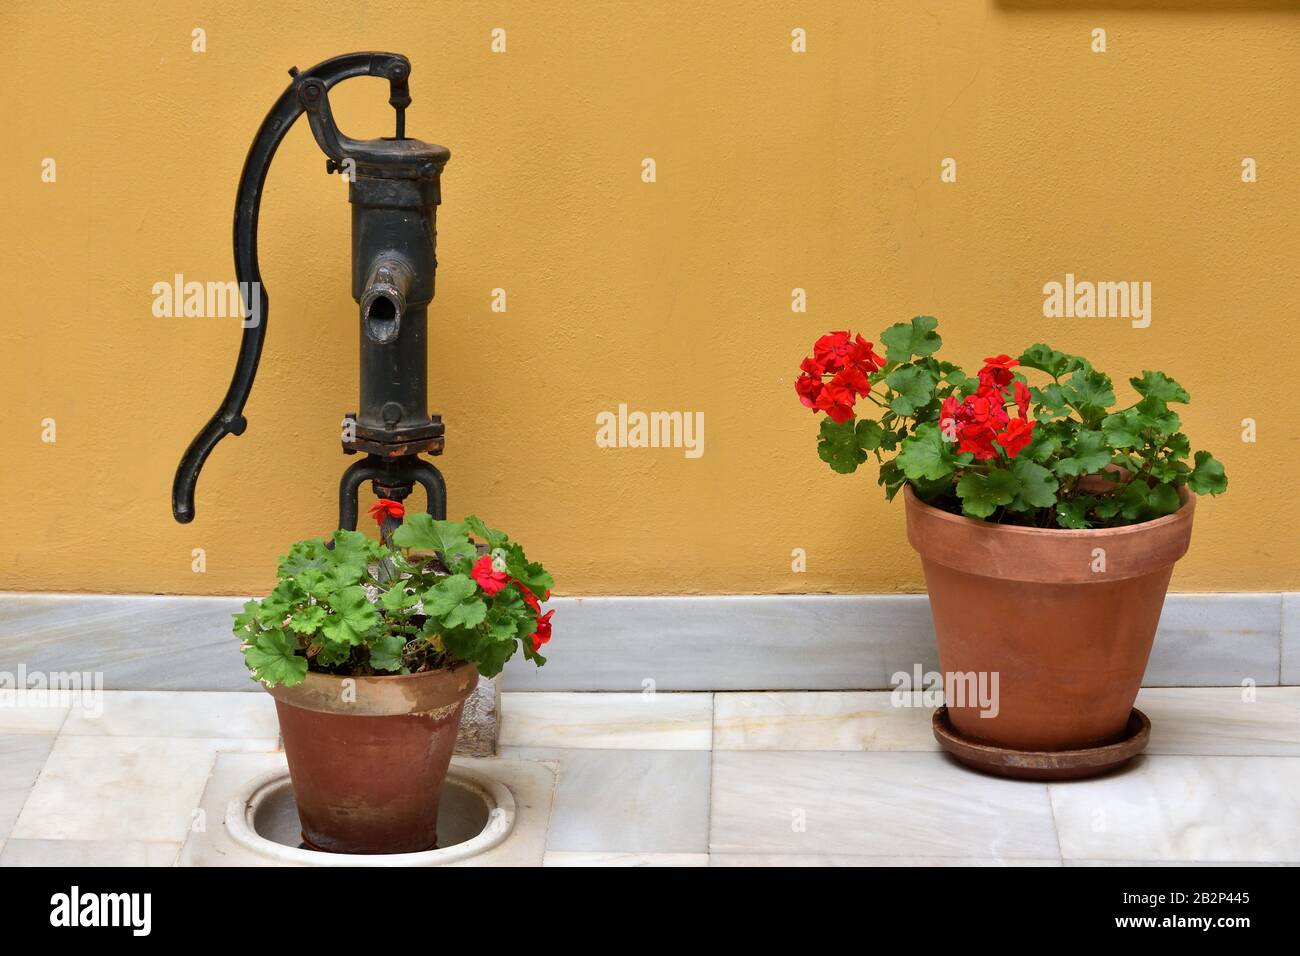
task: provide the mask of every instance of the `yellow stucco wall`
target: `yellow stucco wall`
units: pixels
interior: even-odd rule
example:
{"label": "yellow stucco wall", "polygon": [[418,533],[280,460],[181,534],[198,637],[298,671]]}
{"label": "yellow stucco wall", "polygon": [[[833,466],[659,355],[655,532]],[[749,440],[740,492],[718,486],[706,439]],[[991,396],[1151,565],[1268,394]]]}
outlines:
{"label": "yellow stucco wall", "polygon": [[[445,469],[454,517],[474,510],[521,539],[570,594],[920,590],[919,567],[904,538],[902,507],[886,505],[870,471],[841,478],[815,457],[815,418],[796,403],[792,375],[817,333],[846,326],[869,334],[920,312],[940,316],[946,357],[966,364],[1040,340],[1089,355],[1121,384],[1144,368],[1163,368],[1192,391],[1185,430],[1227,465],[1230,494],[1200,504],[1192,549],[1173,582],[1181,590],[1285,590],[1297,586],[1295,303],[1300,296],[1299,11],[1281,3],[1118,4],[898,0],[848,3],[414,3],[6,4],[0,8],[4,150],[3,474],[7,519],[0,541],[0,589],[239,593],[268,588],[275,558],[293,540],[333,527],[340,418],[356,404],[357,316],[348,292],[349,204],[302,122],[288,136],[269,178],[260,234],[263,273],[272,302],[268,339],[244,437],[225,439],[201,476],[195,523],[173,524],[168,495],[177,458],[225,393],[240,336],[233,320],[153,318],[151,285],[179,273],[199,281],[231,279],[230,218],[241,162],[262,116],[287,83],[286,69],[358,49],[395,49],[414,62],[408,132],[452,148],[439,215],[439,293],[431,311],[431,405],[449,424]],[[1153,322],[1043,319],[1041,287],[1065,276],[1152,282]],[[706,453],[693,461],[677,449],[598,449],[594,416],[623,402],[634,409],[703,411]],[[353,137],[391,134],[385,85],[380,80],[345,83],[332,96],[341,127]],[[808,313],[791,313],[792,288],[807,289]],[[957,159],[958,182],[940,183],[943,158]],[[506,28],[506,53],[489,51],[492,28]],[[1243,158],[1258,161],[1258,183],[1241,182]],[[807,30],[807,53],[791,52],[791,29]],[[488,309],[496,287],[507,289],[508,313]],[[1239,439],[1245,417],[1258,420],[1258,442]],[[807,550],[807,573],[791,573],[793,548]],[[641,182],[642,158],[656,159],[657,183]],[[1090,51],[1096,27],[1107,30],[1107,53]],[[193,548],[206,549],[206,573],[191,571]],[[44,158],[56,159],[57,181],[40,181]],[[206,53],[191,52],[193,29],[206,30]],[[56,442],[40,440],[45,418],[56,420]]]}

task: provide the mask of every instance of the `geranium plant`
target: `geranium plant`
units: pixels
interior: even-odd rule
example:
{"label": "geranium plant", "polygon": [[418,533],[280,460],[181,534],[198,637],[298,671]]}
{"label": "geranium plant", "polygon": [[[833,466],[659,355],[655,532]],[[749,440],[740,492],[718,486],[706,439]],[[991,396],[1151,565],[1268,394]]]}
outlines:
{"label": "geranium plant", "polygon": [[297,542],[278,563],[278,584],[266,598],[249,601],[235,619],[234,631],[242,643],[246,662],[254,677],[269,686],[299,684],[309,670],[343,676],[415,673],[471,661],[485,677],[497,674],[521,645],[525,658],[544,665],[540,648],[550,640],[552,611],[542,612],[539,603],[549,598],[553,578],[541,565],[528,560],[522,547],[472,515],[463,522],[437,521],[422,513],[404,517],[401,503],[382,499],[371,511],[381,526],[381,541],[354,531],[335,531],[329,544],[318,538]]}
{"label": "geranium plant", "polygon": [[821,423],[817,453],[837,472],[852,473],[873,454],[879,463],[879,481],[890,500],[906,482],[926,503],[974,518],[1036,527],[1078,529],[1134,524],[1175,512],[1180,506],[1178,487],[1216,496],[1227,488],[1224,467],[1206,450],[1193,453],[1173,405],[1190,401],[1187,391],[1161,371],[1147,371],[1129,380],[1136,398],[1119,408],[1112,380],[1087,360],[1036,343],[1017,358],[1002,354],[985,359],[975,378],[936,356],[942,344],[935,317],[921,316],[886,329],[880,337],[886,356],[875,353],[873,344],[844,330],[819,337],[795,384],[803,405],[826,416]]}

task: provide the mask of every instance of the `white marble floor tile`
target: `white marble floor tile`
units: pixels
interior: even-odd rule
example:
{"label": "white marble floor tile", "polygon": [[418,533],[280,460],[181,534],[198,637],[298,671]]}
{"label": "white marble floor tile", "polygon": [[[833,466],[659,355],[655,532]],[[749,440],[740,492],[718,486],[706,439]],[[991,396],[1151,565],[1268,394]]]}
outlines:
{"label": "white marble floor tile", "polygon": [[1103,778],[1050,785],[1049,790],[1063,855],[1066,859],[1192,861],[1277,861],[1300,862],[1300,760],[1288,757],[1223,757],[1147,756],[1136,759],[1129,769]]}
{"label": "white marble floor tile", "polygon": [[547,851],[543,861],[544,867],[704,867],[709,865],[709,856],[705,853],[594,853],[555,851]]}
{"label": "white marble floor tile", "polygon": [[1212,861],[1128,860],[1065,860],[1064,867],[1162,867],[1225,867],[1292,867],[1300,865],[1300,863],[1272,862]]}
{"label": "white marble floor tile", "polygon": [[275,750],[277,739],[223,739],[60,735],[10,835],[14,839],[62,839],[182,842],[188,833],[216,753],[221,750]]}
{"label": "white marble floor tile", "polygon": [[[18,692],[9,690],[0,695],[0,734],[56,734],[62,726],[73,703],[80,705],[84,702],[79,695],[52,693],[47,690],[25,690],[18,697]],[[94,703],[93,691],[84,703]]]}
{"label": "white marble floor tile", "polygon": [[95,716],[83,709],[73,709],[62,728],[63,735],[104,735],[138,737],[217,738],[275,738],[280,734],[273,697],[262,692],[108,691],[104,695],[102,714]]}
{"label": "white marble floor tile", "polygon": [[1248,693],[1241,687],[1217,688],[1145,688],[1138,694],[1137,705],[1152,720],[1152,734],[1146,753],[1153,754],[1253,755],[1300,756],[1300,687],[1255,687]]}
{"label": "white marble floor tile", "polygon": [[777,691],[717,693],[714,699],[714,750],[841,751],[933,751],[939,749],[931,729],[932,710],[922,705],[921,693],[907,692],[902,698],[912,706],[896,706],[891,691],[834,692]]}
{"label": "white marble floor tile", "polygon": [[515,692],[502,694],[501,746],[655,750],[709,750],[712,737],[712,693],[601,693]]}
{"label": "white marble floor tile", "polygon": [[551,820],[547,851],[661,853],[705,853],[708,841],[710,754],[702,751],[554,749],[504,747],[502,756],[526,760],[554,761],[560,768]]}
{"label": "white marble floor tile", "polygon": [[878,856],[835,854],[744,854],[714,853],[710,855],[710,867],[789,867],[812,868],[856,867],[1059,867],[1063,865],[1060,859],[1011,858],[1005,859],[899,856]]}
{"label": "white marble floor tile", "polygon": [[0,867],[14,866],[123,867],[168,867],[174,865],[181,847],[180,843],[126,841],[116,840],[14,839],[7,842],[0,854]]}
{"label": "white marble floor tile", "polygon": [[56,738],[46,735],[24,734],[0,735],[0,841],[8,837],[48,757]]}
{"label": "white marble floor tile", "polygon": [[946,857],[1054,859],[1060,857],[1045,786],[1039,783],[1005,780],[973,773],[938,753],[865,753],[721,752],[714,754],[710,853],[771,853]]}

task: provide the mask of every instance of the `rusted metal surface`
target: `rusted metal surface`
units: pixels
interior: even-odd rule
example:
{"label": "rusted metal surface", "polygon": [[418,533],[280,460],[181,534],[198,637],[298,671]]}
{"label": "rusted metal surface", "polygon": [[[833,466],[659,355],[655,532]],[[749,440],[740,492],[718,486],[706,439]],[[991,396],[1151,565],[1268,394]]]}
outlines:
{"label": "rusted metal surface", "polygon": [[442,436],[396,443],[385,443],[358,438],[350,442],[343,442],[344,453],[354,454],[361,452],[378,455],[387,458],[404,458],[423,453],[433,455],[442,454],[446,442]]}
{"label": "rusted metal surface", "polygon": [[436,848],[438,804],[459,729],[464,702],[478,683],[477,668],[468,662],[451,669],[399,676],[344,678],[312,673],[297,687],[272,689],[306,846],[337,853],[403,853]]}
{"label": "rusted metal surface", "polygon": [[1133,709],[1120,739],[1102,746],[1064,751],[1033,751],[999,747],[962,737],[952,726],[947,707],[941,707],[933,714],[932,725],[934,736],[942,748],[964,764],[974,769],[1001,776],[1023,779],[1046,780],[1080,779],[1099,775],[1119,767],[1144,750],[1149,740],[1151,725],[1146,715],[1137,709]]}

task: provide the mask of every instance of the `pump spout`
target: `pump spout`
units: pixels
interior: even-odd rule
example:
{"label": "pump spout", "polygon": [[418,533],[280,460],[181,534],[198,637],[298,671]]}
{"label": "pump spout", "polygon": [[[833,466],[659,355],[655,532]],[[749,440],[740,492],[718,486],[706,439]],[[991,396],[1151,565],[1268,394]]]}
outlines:
{"label": "pump spout", "polygon": [[386,345],[396,341],[400,333],[402,319],[407,310],[407,303],[413,280],[413,272],[404,260],[396,256],[387,255],[377,259],[369,271],[365,286],[360,300],[360,316],[366,338],[378,345]]}

